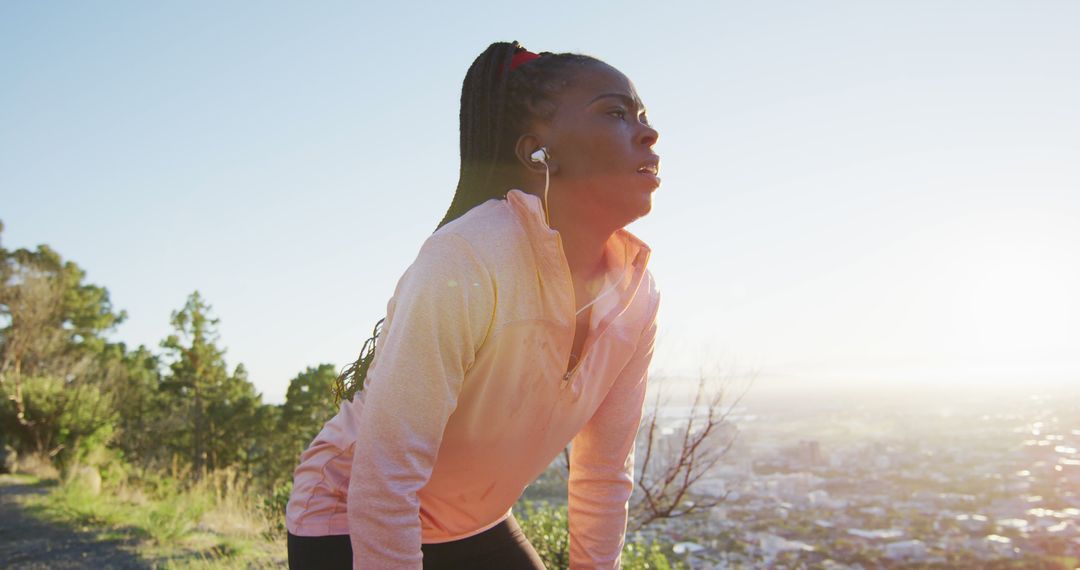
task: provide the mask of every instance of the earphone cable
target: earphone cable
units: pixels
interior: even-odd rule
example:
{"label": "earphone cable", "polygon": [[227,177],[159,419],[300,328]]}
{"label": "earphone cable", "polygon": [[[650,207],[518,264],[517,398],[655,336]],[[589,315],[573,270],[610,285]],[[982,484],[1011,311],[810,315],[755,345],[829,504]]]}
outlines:
{"label": "earphone cable", "polygon": [[544,165],[545,167],[545,178],[544,199],[543,201],[544,205],[545,221],[550,228],[550,218],[548,206],[548,193],[550,181],[550,171],[548,166],[545,161]]}

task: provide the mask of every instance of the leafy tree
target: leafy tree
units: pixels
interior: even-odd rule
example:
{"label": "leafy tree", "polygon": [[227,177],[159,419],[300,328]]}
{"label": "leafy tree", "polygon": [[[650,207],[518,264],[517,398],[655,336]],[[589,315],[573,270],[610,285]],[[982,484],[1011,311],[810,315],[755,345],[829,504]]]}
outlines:
{"label": "leafy tree", "polygon": [[176,331],[160,343],[172,360],[169,366],[170,372],[161,384],[163,390],[173,395],[170,406],[175,412],[175,426],[170,443],[173,449],[189,459],[197,479],[202,477],[209,468],[211,426],[208,409],[228,377],[223,350],[216,345],[218,319],[209,316],[211,308],[196,290],[188,298],[183,308],[172,313],[171,322]]}
{"label": "leafy tree", "polygon": [[47,245],[39,245],[36,250],[22,249],[10,251],[0,247],[0,329],[0,382],[22,375],[54,375],[62,377],[78,373],[87,367],[87,361],[102,351],[105,341],[104,336],[126,318],[126,312],[114,312],[106,288],[84,282],[85,272],[71,261],[65,261]]}
{"label": "leafy tree", "polygon": [[62,466],[85,460],[92,450],[104,448],[111,438],[116,417],[112,407],[111,399],[96,386],[84,383],[72,385],[63,379],[52,376],[34,376],[21,379],[18,407],[12,391],[14,384],[0,385],[0,425],[5,433],[13,436],[19,448],[57,459]]}
{"label": "leafy tree", "polygon": [[181,310],[172,313],[172,322],[175,332],[162,342],[170,361],[169,372],[159,385],[167,401],[164,408],[175,410],[174,419],[158,424],[163,434],[171,434],[171,448],[188,459],[197,480],[208,471],[230,467],[238,467],[247,476],[268,472],[266,465],[272,462],[273,452],[272,436],[280,414],[271,406],[266,406],[250,381],[245,367],[240,363],[229,375],[224,358],[224,349],[218,347],[218,319],[211,316],[211,308],[197,291],[191,294]]}
{"label": "leafy tree", "polygon": [[79,459],[89,445],[104,446],[112,432],[113,413],[111,395],[101,389],[100,357],[108,344],[104,336],[125,318],[125,312],[114,312],[106,288],[84,282],[86,273],[74,263],[65,260],[45,244],[34,249],[8,250],[0,246],[0,390],[5,398],[0,413],[5,432],[24,451],[42,453],[61,460]]}
{"label": "leafy tree", "polygon": [[260,442],[271,433],[274,425],[258,421],[266,417],[259,413],[262,407],[261,398],[248,378],[246,370],[240,363],[231,375],[224,378],[219,384],[210,386],[205,400],[206,446],[208,456],[207,467],[211,470],[240,465],[245,473],[251,473],[256,463],[262,458]]}
{"label": "leafy tree", "polygon": [[285,462],[281,443],[283,436],[279,430],[282,406],[263,404],[256,409],[252,423],[254,436],[249,442],[245,452],[246,456],[245,463],[252,479],[258,486],[260,492],[275,493],[277,487],[287,481],[291,485],[292,470],[294,466],[294,457]]}
{"label": "leafy tree", "polygon": [[309,367],[291,380],[287,391],[285,404],[282,406],[278,431],[284,439],[283,459],[288,465],[289,474],[299,455],[314,438],[335,412],[333,388],[337,375],[334,365],[324,363],[316,367]]}
{"label": "leafy tree", "polygon": [[263,412],[274,417],[265,419],[277,428],[268,431],[270,448],[264,450],[267,454],[265,462],[260,464],[256,475],[268,491],[261,507],[268,519],[275,521],[268,533],[272,536],[284,536],[285,509],[291,492],[293,471],[299,461],[299,456],[315,437],[329,418],[335,413],[336,401],[333,388],[337,378],[334,365],[325,363],[315,367],[308,367],[290,381],[284,405],[278,406],[263,406]]}
{"label": "leafy tree", "polygon": [[116,435],[113,443],[129,461],[144,466],[150,463],[164,463],[169,458],[162,453],[161,434],[166,433],[166,426],[162,426],[162,419],[168,417],[166,402],[160,390],[161,378],[159,358],[143,345],[129,352],[122,343],[108,345],[102,354],[100,367],[103,372],[103,387],[111,396],[116,415]]}

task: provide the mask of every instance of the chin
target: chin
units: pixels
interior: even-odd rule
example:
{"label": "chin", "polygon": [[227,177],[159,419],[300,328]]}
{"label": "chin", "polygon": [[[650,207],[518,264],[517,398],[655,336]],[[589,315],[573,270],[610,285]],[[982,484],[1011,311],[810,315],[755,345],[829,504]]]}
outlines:
{"label": "chin", "polygon": [[653,205],[652,200],[652,192],[643,197],[642,202],[640,206],[637,218],[643,217],[649,214],[652,210]]}
{"label": "chin", "polygon": [[651,212],[652,206],[651,199],[643,204],[640,205],[632,210],[628,210],[618,226],[622,228],[647,215]]}

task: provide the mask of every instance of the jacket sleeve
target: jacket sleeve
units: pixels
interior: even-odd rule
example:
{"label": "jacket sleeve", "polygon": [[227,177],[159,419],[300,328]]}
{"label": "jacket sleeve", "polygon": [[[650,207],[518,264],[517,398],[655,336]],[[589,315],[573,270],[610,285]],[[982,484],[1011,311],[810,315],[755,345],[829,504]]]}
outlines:
{"label": "jacket sleeve", "polygon": [[658,293],[656,293],[649,318],[633,355],[618,376],[602,403],[572,443],[568,489],[570,569],[618,569],[624,542],[628,512],[628,503],[634,487],[634,445],[641,418],[647,383],[647,371],[652,358],[657,328]]}
{"label": "jacket sleeve", "polygon": [[413,264],[404,273],[389,304],[384,325],[362,395],[364,406],[359,421],[347,497],[348,519],[355,569],[422,569],[420,507],[417,493],[430,478],[447,420],[456,407],[465,371],[472,365],[476,352],[488,334],[494,311],[494,286],[488,270],[478,261],[467,241],[452,234],[434,234],[425,242]]}

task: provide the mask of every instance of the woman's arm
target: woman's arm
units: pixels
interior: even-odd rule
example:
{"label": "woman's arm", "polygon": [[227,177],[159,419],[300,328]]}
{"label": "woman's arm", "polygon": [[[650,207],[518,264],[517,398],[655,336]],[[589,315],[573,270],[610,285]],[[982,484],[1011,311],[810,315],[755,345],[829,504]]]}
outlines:
{"label": "woman's arm", "polygon": [[639,340],[634,354],[620,373],[601,405],[573,441],[571,453],[568,498],[570,545],[570,569],[591,568],[619,569],[621,551],[624,543],[629,501],[634,485],[634,444],[640,421],[647,384],[647,371],[652,358],[657,328],[656,316],[659,303],[659,293],[654,291],[655,297],[650,318]]}
{"label": "woman's arm", "polygon": [[355,568],[395,569],[402,568],[421,569],[422,563],[418,491],[426,484],[430,476],[448,417],[455,409],[464,374],[487,335],[493,318],[495,293],[491,278],[466,241],[458,236],[443,233],[431,236],[422,247],[418,256],[400,280],[388,308],[386,320],[364,390],[364,405],[358,429],[348,493],[348,516]]}

